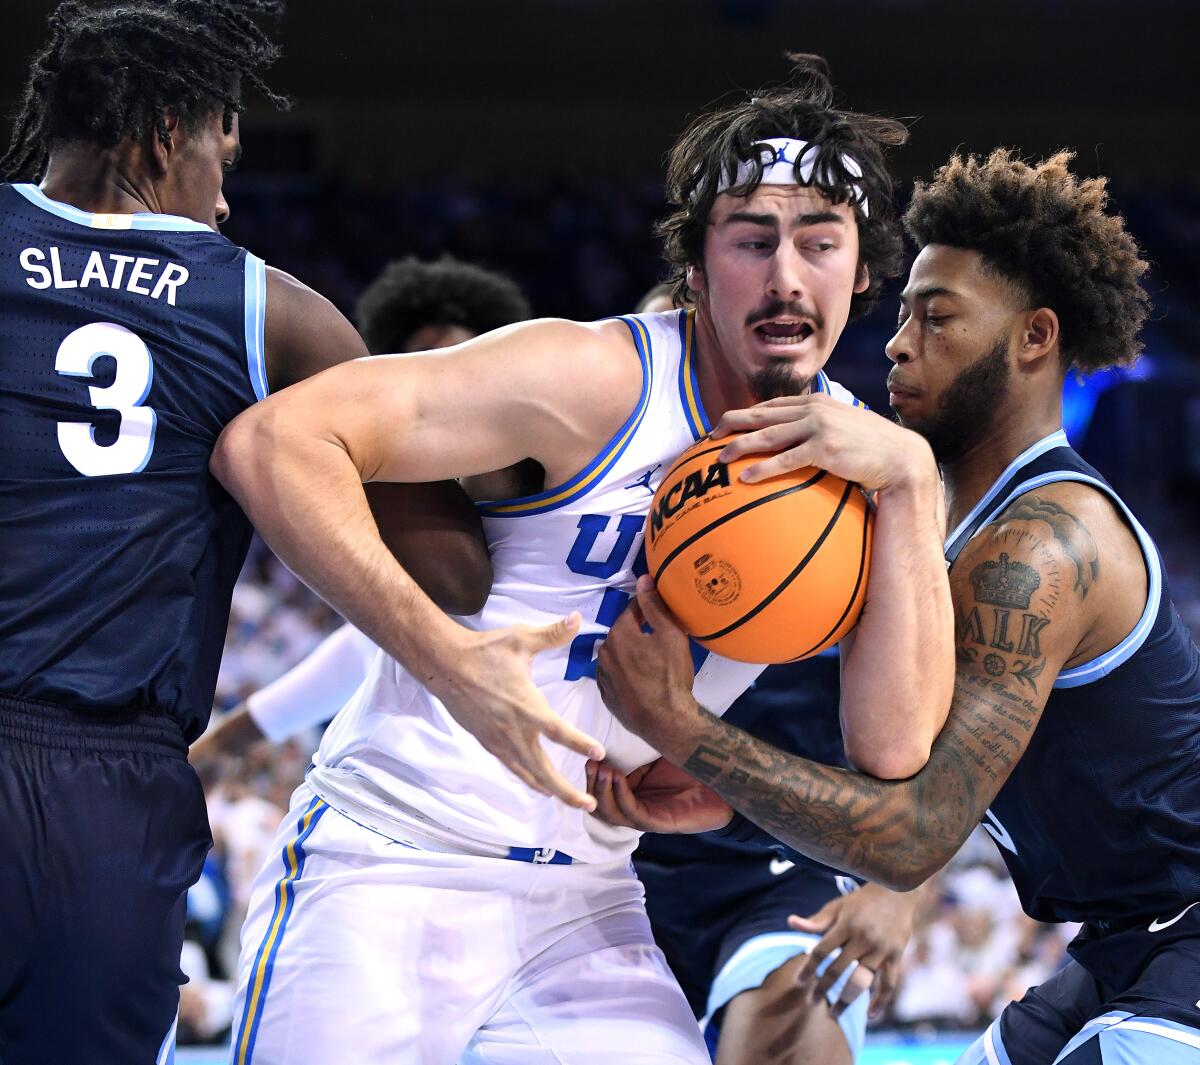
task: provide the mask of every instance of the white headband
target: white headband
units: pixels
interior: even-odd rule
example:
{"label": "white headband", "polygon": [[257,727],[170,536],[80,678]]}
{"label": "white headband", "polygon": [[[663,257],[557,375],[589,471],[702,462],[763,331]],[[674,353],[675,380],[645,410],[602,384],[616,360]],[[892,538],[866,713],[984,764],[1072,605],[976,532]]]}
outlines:
{"label": "white headband", "polygon": [[[761,184],[782,185],[812,185],[814,178],[814,171],[820,145],[806,141],[786,138],[773,138],[754,143],[753,149],[757,151],[762,167]],[[749,181],[755,171],[755,163],[751,160],[740,160],[736,174],[731,176],[723,172],[717,186],[718,194],[732,187],[740,186]],[[854,158],[843,153],[839,157],[843,167],[852,178],[863,178],[862,168]],[[860,185],[851,185],[852,196],[865,217],[869,217],[868,198]],[[833,184],[832,176],[827,173],[820,175],[824,184]]]}

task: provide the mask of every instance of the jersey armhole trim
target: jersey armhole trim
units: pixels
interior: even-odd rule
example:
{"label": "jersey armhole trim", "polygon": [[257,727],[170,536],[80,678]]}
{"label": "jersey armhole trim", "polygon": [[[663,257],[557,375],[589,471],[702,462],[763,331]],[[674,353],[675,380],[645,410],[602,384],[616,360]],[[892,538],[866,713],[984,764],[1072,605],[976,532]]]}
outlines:
{"label": "jersey armhole trim", "polygon": [[[952,548],[963,534],[987,508],[1001,490],[1003,485],[1023,466],[1054,448],[1070,446],[1064,430],[1060,428],[1032,445],[1013,459],[994,482],[992,486],[952,532],[948,534],[944,543],[945,554],[950,554]],[[955,559],[959,552],[954,552]],[[960,552],[963,545],[959,545]]]}
{"label": "jersey armhole trim", "polygon": [[600,481],[616,462],[630,443],[649,406],[652,378],[652,356],[650,335],[643,324],[634,316],[620,316],[620,320],[630,329],[642,367],[642,387],[637,405],[626,421],[591,462],[572,478],[560,486],[529,496],[500,501],[480,501],[475,506],[482,515],[490,517],[516,517],[538,514],[563,507],[584,495]]}
{"label": "jersey armhole trim", "polygon": [[265,328],[266,278],[264,261],[248,251],[245,257],[245,339],[248,375],[257,400],[265,399],[270,392],[265,363]]}
{"label": "jersey armhole trim", "polygon": [[696,369],[695,348],[695,310],[682,310],[678,312],[681,353],[678,384],[680,397],[686,421],[695,441],[699,440],[711,432],[712,426],[702,401]]}
{"label": "jersey armhole trim", "polygon": [[1069,471],[1053,471],[1021,483],[1011,490],[1003,501],[992,509],[985,521],[980,524],[980,530],[992,521],[1019,496],[1051,483],[1072,482],[1086,484],[1100,491],[1115,504],[1134,532],[1146,566],[1148,582],[1146,603],[1137,623],[1124,639],[1105,653],[1081,665],[1060,672],[1052,687],[1057,690],[1078,687],[1097,681],[1112,672],[1134,655],[1146,640],[1157,618],[1161,602],[1163,580],[1159,556],[1148,534],[1114,490],[1103,482],[1086,474]]}

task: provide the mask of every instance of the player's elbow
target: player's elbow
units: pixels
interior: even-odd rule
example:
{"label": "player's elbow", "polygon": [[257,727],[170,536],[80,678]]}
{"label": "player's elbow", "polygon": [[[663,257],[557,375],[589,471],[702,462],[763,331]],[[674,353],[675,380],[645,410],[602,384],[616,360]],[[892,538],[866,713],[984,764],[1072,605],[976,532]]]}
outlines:
{"label": "player's elbow", "polygon": [[210,471],[235,498],[242,499],[244,486],[252,479],[257,463],[270,452],[272,431],[269,418],[264,418],[257,406],[246,410],[227,425],[216,442],[209,464]]}
{"label": "player's elbow", "polygon": [[929,759],[931,742],[908,739],[902,741],[894,740],[887,745],[869,744],[860,740],[846,739],[845,752],[851,764],[861,771],[882,780],[902,780],[913,776],[921,770]]}

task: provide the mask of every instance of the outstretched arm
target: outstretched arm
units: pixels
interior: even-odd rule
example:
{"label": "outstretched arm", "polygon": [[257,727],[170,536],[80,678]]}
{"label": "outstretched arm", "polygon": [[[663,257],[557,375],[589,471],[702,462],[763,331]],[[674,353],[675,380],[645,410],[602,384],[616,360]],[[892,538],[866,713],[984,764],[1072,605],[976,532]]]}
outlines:
{"label": "outstretched arm", "polygon": [[536,322],[509,327],[441,352],[360,359],[331,368],[249,408],[228,426],[213,453],[212,468],[281,559],[351,622],[394,657],[443,702],[451,715],[530,787],[590,810],[594,801],[567,783],[550,761],[539,740],[543,735],[582,754],[603,754],[599,744],[555,715],[529,676],[532,655],[571,640],[579,623],[576,615],[542,628],[518,626],[492,631],[471,631],[449,619],[424,595],[382,542],[363,491],[363,481],[438,481],[503,468],[527,457],[538,459],[554,483],[570,479],[628,416],[641,387],[641,368],[630,334],[623,323]]}
{"label": "outstretched arm", "polygon": [[[902,891],[912,890],[943,865],[976,825],[1026,749],[1059,670],[1073,654],[1111,589],[1091,590],[1105,579],[1099,564],[1078,584],[1075,557],[1098,558],[1093,537],[1081,519],[1070,514],[1054,528],[1027,509],[1010,508],[1004,519],[978,534],[957,561],[951,579],[956,615],[957,670],[950,714],[924,768],[908,780],[888,781],[815,763],[780,751],[712,715],[698,705],[680,679],[690,666],[685,639],[648,581],[639,582],[638,608],[619,618],[600,653],[600,681],[607,705],[626,725],[780,841],[824,863]],[[640,631],[643,619],[655,629],[652,635]]]}

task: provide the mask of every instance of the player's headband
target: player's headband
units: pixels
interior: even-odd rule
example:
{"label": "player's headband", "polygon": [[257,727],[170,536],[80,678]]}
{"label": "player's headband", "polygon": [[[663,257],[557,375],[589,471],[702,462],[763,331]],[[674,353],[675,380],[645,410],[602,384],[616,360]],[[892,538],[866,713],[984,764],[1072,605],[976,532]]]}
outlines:
{"label": "player's headband", "polygon": [[[789,138],[773,138],[754,143],[753,149],[762,165],[761,184],[782,185],[812,185],[820,146],[815,143]],[[755,160],[741,160],[735,174],[722,173],[717,186],[717,194],[749,182],[755,171]],[[864,172],[855,159],[844,153],[839,158],[847,174],[854,178],[862,178]],[[868,197],[860,185],[851,184],[852,196],[865,217],[869,217]],[[831,185],[835,183],[827,170],[819,176],[823,184]]]}

